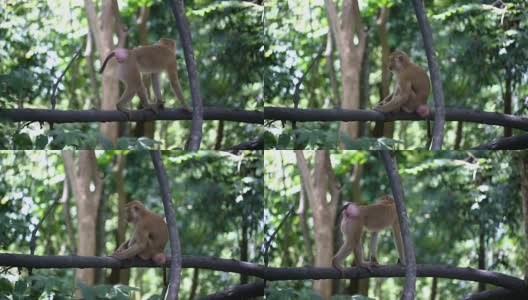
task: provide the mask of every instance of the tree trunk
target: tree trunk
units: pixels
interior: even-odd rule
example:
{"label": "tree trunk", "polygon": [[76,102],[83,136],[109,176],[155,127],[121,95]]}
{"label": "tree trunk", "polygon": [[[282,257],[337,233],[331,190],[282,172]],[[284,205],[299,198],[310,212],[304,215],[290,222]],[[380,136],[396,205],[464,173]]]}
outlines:
{"label": "tree trunk", "polygon": [[193,274],[191,287],[189,295],[189,300],[195,299],[197,291],[199,282],[199,270],[201,269],[195,268],[193,270]]}
{"label": "tree trunk", "polygon": [[[296,151],[297,162],[301,176],[302,185],[306,192],[313,216],[316,253],[315,258],[315,267],[330,267],[333,254],[334,226],[339,192],[333,172],[330,159],[330,155],[328,151],[315,151],[315,163],[313,173],[313,180],[303,153],[303,151]],[[322,295],[325,300],[330,299],[332,292],[332,280],[316,280],[314,283],[314,290]],[[326,196],[329,188],[331,198],[329,202]]]}
{"label": "tree trunk", "polygon": [[438,283],[438,279],[437,277],[433,277],[432,282],[431,292],[430,296],[430,300],[436,300],[437,292]]}
{"label": "tree trunk", "polygon": [[[524,226],[525,240],[528,240],[528,152],[521,152],[520,157],[521,155],[520,161],[521,183],[521,188],[522,206],[523,212]],[[525,269],[524,280],[527,285],[528,283],[528,247],[526,243],[525,246],[524,252],[525,258]]]}
{"label": "tree trunk", "polygon": [[301,187],[299,203],[299,207],[296,213],[299,215],[302,234],[303,234],[303,240],[305,248],[303,252],[306,257],[304,265],[310,266],[314,264],[314,257],[312,243],[310,236],[310,230],[308,226],[306,210],[307,210],[306,203],[306,199],[304,190]]}
{"label": "tree trunk", "polygon": [[[381,76],[380,101],[389,95],[390,84],[389,79],[390,73],[388,69],[390,50],[388,42],[388,31],[386,26],[389,15],[389,8],[384,5],[381,9],[379,17],[377,21],[378,28],[380,41],[381,51]],[[375,124],[374,133],[375,137],[380,137],[384,136],[392,139],[394,132],[394,122],[376,122]]]}
{"label": "tree trunk", "polygon": [[[335,39],[339,54],[341,69],[342,91],[341,108],[346,109],[359,109],[360,105],[360,79],[362,60],[366,42],[366,34],[361,17],[357,0],[343,0],[341,18],[338,16],[337,7],[333,0],[325,0],[325,4],[329,26],[329,30]],[[352,138],[357,138],[359,133],[358,128],[358,122],[340,122],[340,132],[348,135]]]}
{"label": "tree trunk", "polygon": [[465,124],[461,121],[458,121],[457,124],[455,141],[454,150],[459,150],[461,146],[461,142],[463,137],[463,124]]}
{"label": "tree trunk", "polygon": [[223,147],[222,146],[224,135],[224,120],[220,120],[218,123],[218,124],[216,139],[214,150],[219,150]]}
{"label": "tree trunk", "polygon": [[[505,92],[503,97],[504,105],[504,113],[507,114],[512,114],[512,77],[511,70],[510,68],[506,68],[505,88]],[[508,137],[512,136],[512,128],[510,127],[504,127],[504,137]]]}
{"label": "tree trunk", "polygon": [[[246,217],[244,214],[242,217],[242,228],[240,246],[240,260],[246,262],[248,261],[248,227]],[[246,274],[241,274],[240,277],[240,284],[247,284],[248,282],[248,275]]]}
{"label": "tree trunk", "polygon": [[[84,0],[89,29],[93,36],[96,47],[98,51],[101,63],[106,56],[115,46],[113,41],[114,25],[117,21],[118,28],[122,28],[122,24],[115,18],[120,16],[116,0],[107,0],[103,1],[102,8],[101,22],[105,26],[102,28],[97,17],[96,6],[92,0]],[[100,108],[103,110],[116,110],[116,106],[119,96],[119,89],[118,80],[114,78],[117,64],[112,59],[106,68],[102,78],[103,94]],[[104,122],[100,124],[100,130],[103,135],[115,144],[118,136],[118,122]]]}
{"label": "tree trunk", "polygon": [[[486,268],[486,263],[485,256],[486,252],[485,239],[485,232],[483,226],[483,224],[480,224],[479,231],[479,238],[478,259],[478,269],[483,270],[487,269]],[[486,284],[482,282],[478,282],[478,292],[483,292],[486,288]]]}
{"label": "tree trunk", "polygon": [[[124,172],[126,164],[126,155],[121,153],[117,158],[115,174],[115,178],[116,190],[118,201],[117,205],[118,209],[118,216],[116,240],[116,247],[122,244],[126,239],[126,229],[127,223],[126,214],[126,210],[125,206],[128,200],[128,196],[124,188]],[[112,269],[110,276],[109,282],[112,284],[121,284],[128,285],[130,277],[130,269]]]}
{"label": "tree trunk", "polygon": [[[97,214],[101,197],[102,187],[102,175],[99,173],[95,153],[93,150],[86,150],[78,151],[79,157],[76,164],[74,162],[73,153],[70,149],[62,152],[65,173],[70,183],[77,207],[78,231],[78,250],[77,254],[81,256],[95,256],[96,252],[96,228]],[[85,268],[87,269],[77,269],[76,274],[76,279],[88,285],[93,285],[95,280],[94,269]]]}

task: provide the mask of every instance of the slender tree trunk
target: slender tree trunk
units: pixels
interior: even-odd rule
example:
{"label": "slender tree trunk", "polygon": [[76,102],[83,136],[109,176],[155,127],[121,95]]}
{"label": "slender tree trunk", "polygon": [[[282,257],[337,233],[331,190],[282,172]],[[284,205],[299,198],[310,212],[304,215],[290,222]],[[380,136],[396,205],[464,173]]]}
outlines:
{"label": "slender tree trunk", "polygon": [[[102,175],[99,173],[95,153],[93,150],[86,150],[78,151],[79,157],[75,164],[72,150],[62,151],[64,164],[64,168],[76,201],[77,210],[78,232],[78,255],[83,256],[92,256],[96,255],[96,228],[97,214],[101,197],[102,187]],[[76,269],[76,279],[88,285],[94,285],[95,275],[94,269]]]}
{"label": "slender tree trunk", "polygon": [[193,270],[193,274],[191,287],[189,295],[189,300],[195,299],[197,291],[199,282],[199,270],[201,269],[195,268]]}
{"label": "slender tree trunk", "polygon": [[314,264],[314,256],[311,238],[310,237],[310,230],[308,226],[306,209],[307,211],[306,202],[305,191],[301,188],[300,194],[299,205],[297,212],[298,216],[299,215],[302,234],[303,234],[303,240],[305,249],[302,253],[306,256],[305,265],[310,266]]}
{"label": "slender tree trunk", "polygon": [[224,120],[219,120],[218,125],[216,139],[214,150],[219,150],[223,147],[222,146],[224,135]]}
{"label": "slender tree trunk", "polygon": [[[298,166],[301,176],[302,185],[306,192],[307,197],[309,201],[314,221],[314,231],[316,252],[314,265],[317,267],[330,267],[333,254],[334,227],[337,205],[339,197],[339,190],[337,186],[330,159],[330,155],[328,151],[314,151],[315,163],[313,173],[313,179],[302,151],[297,150],[296,153]],[[314,290],[321,294],[325,300],[330,299],[332,291],[332,280],[316,280],[314,283]],[[328,202],[326,196],[329,188],[330,190],[331,200]]]}
{"label": "slender tree trunk", "polygon": [[[389,95],[390,84],[389,81],[390,73],[388,69],[389,61],[390,50],[388,42],[388,31],[386,26],[388,19],[390,11],[388,7],[384,6],[380,9],[380,14],[377,21],[378,28],[380,41],[381,51],[381,76],[380,101]],[[394,122],[376,122],[375,124],[374,133],[375,137],[379,137],[384,136],[392,139],[394,132]]]}
{"label": "slender tree trunk", "polygon": [[[96,256],[106,256],[106,253],[104,253],[105,247],[106,238],[105,233],[105,224],[107,218],[105,212],[106,207],[107,197],[104,192],[104,186],[101,195],[99,206],[97,211],[96,230]],[[101,268],[97,268],[99,269],[95,269],[95,284],[104,284],[104,280],[105,270]]]}
{"label": "slender tree trunk", "polygon": [[432,282],[430,298],[430,300],[436,300],[437,292],[438,283],[438,279],[437,277],[433,277]]}
{"label": "slender tree trunk", "polygon": [[[247,222],[245,214],[242,218],[242,232],[241,234],[242,236],[240,244],[240,257],[241,261],[248,261],[248,227]],[[248,275],[246,274],[241,274],[240,277],[240,284],[247,284],[248,282]]]}
{"label": "slender tree trunk", "polygon": [[457,150],[459,150],[460,149],[463,136],[463,124],[465,124],[461,121],[458,121],[457,124],[455,142],[454,149]]}
{"label": "slender tree trunk", "polygon": [[521,190],[522,204],[524,224],[525,242],[525,247],[524,251],[525,259],[525,269],[524,280],[527,285],[528,283],[528,243],[525,241],[528,241],[528,153],[525,151],[520,153],[520,161],[521,183]]}
{"label": "slender tree trunk", "polygon": [[[479,239],[478,260],[478,269],[485,270],[486,268],[486,264],[485,255],[486,251],[485,238],[485,232],[483,226],[483,224],[480,224],[479,231]],[[486,284],[482,282],[478,282],[478,292],[483,292],[486,288]]]}
{"label": "slender tree trunk", "polygon": [[[505,92],[503,97],[504,105],[504,113],[507,114],[512,114],[512,78],[511,69],[507,67],[506,71],[505,86]],[[512,136],[512,128],[510,127],[504,127],[504,137],[508,137]]]}
{"label": "slender tree trunk", "polygon": [[[115,176],[115,181],[117,197],[118,201],[117,205],[118,211],[118,218],[116,240],[116,247],[122,244],[126,239],[126,229],[127,223],[126,214],[126,210],[125,206],[128,200],[128,196],[124,188],[125,181],[124,180],[124,172],[126,164],[126,155],[122,153],[117,157]],[[110,276],[109,282],[112,284],[121,284],[128,285],[130,277],[130,269],[112,269]]]}

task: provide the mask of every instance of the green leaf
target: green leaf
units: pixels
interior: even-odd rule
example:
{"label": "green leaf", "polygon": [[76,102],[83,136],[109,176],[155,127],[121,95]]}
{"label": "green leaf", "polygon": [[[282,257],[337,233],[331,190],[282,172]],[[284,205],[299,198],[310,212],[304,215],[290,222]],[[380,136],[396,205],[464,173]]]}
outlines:
{"label": "green leaf", "polygon": [[27,150],[31,150],[33,149],[33,145],[30,136],[26,133],[16,133],[13,137],[13,141],[15,149]]}
{"label": "green leaf", "polygon": [[291,136],[287,134],[283,133],[279,135],[277,146],[278,149],[287,149],[291,139]]}
{"label": "green leaf", "polygon": [[35,141],[35,149],[40,150],[44,150],[48,143],[48,137],[45,135],[38,135]]}

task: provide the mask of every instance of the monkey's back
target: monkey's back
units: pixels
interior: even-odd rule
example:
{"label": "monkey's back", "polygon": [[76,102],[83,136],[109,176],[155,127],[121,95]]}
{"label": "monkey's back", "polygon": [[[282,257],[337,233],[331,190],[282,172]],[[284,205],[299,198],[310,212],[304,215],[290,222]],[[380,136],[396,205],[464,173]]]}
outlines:
{"label": "monkey's back", "polygon": [[168,240],[168,230],[167,226],[165,222],[161,216],[155,213],[147,212],[149,215],[148,222],[144,222],[141,225],[146,231],[148,234],[148,244],[147,250],[139,254],[140,257],[144,259],[149,259],[153,256],[163,251]]}
{"label": "monkey's back", "polygon": [[175,64],[176,60],[175,56],[175,52],[169,48],[158,44],[153,45],[145,46],[138,47],[133,49],[135,55],[137,59],[138,66],[141,72],[146,73],[158,73],[167,69],[168,65]]}
{"label": "monkey's back", "polygon": [[409,67],[413,75],[411,80],[412,90],[416,93],[415,103],[414,103],[416,107],[413,107],[413,110],[417,108],[419,105],[426,104],[430,93],[430,81],[427,72],[414,63],[412,63]]}
{"label": "monkey's back", "polygon": [[396,220],[395,203],[379,203],[377,204],[373,204],[366,206],[360,206],[360,214],[362,217],[364,226],[370,231],[379,231],[392,225]]}

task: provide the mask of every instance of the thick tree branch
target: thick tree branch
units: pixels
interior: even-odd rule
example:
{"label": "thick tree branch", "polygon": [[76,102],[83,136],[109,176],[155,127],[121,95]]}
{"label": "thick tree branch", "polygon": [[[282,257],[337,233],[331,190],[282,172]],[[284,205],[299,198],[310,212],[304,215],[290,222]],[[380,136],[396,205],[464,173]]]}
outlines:
{"label": "thick tree branch", "polygon": [[204,115],[204,109],[202,101],[199,77],[192,47],[192,38],[189,23],[185,14],[185,9],[183,0],[168,0],[171,8],[176,20],[177,29],[178,29],[183,50],[191,91],[193,109],[191,131],[187,146],[188,150],[196,151],[199,150],[202,137],[202,130]]}
{"label": "thick tree branch", "polygon": [[497,288],[485,291],[473,294],[463,298],[465,300],[502,300],[506,299],[511,300],[523,300],[528,299],[528,292],[517,292],[513,291],[503,288]]}
{"label": "thick tree branch", "polygon": [[[341,273],[334,268],[326,267],[275,268],[271,267],[266,268],[258,264],[230,259],[199,256],[182,256],[182,268],[197,268],[248,275],[271,281],[287,280],[334,279],[341,279]],[[137,258],[123,261],[110,257],[80,256],[73,255],[67,256],[36,256],[21,254],[0,254],[0,266],[32,268],[38,269],[47,268],[120,268],[143,267],[153,268],[160,267],[150,260],[144,260]],[[417,277],[434,277],[483,282],[519,292],[528,292],[527,287],[522,279],[505,274],[483,270],[442,265],[423,264],[417,266]],[[345,278],[378,278],[405,277],[405,267],[398,265],[385,265],[373,268],[371,272],[361,267],[345,268]],[[171,265],[169,257],[166,265]]]}
{"label": "thick tree branch", "polygon": [[435,107],[434,118],[435,120],[434,125],[432,145],[431,146],[432,150],[441,150],[444,137],[445,113],[445,108],[442,84],[440,77],[440,74],[434,50],[434,45],[431,28],[427,18],[423,0],[413,0],[413,4],[422,36],[427,57],[429,69],[431,77]]}
{"label": "thick tree branch", "polygon": [[172,202],[172,198],[165,168],[162,161],[160,151],[150,151],[153,164],[155,168],[160,186],[161,195],[168,227],[171,253],[171,257],[176,258],[171,261],[170,267],[169,280],[167,299],[178,299],[181,277],[182,262],[180,241],[176,221],[176,216]]}
{"label": "thick tree branch", "polygon": [[258,282],[231,287],[221,292],[220,292],[206,296],[207,297],[197,298],[200,300],[209,300],[232,299],[250,299],[256,297],[264,296],[265,285],[264,281],[258,281]]}
{"label": "thick tree branch", "polygon": [[[138,110],[132,111],[132,118],[128,120],[125,114],[116,110],[68,110],[32,109],[11,109],[9,110],[0,110],[0,119],[6,119],[14,122],[25,121],[43,122],[64,123],[103,122],[129,121],[133,122],[138,122],[158,120],[192,120],[192,114],[182,109],[164,109],[157,115],[149,110]],[[256,124],[263,124],[263,113],[259,111],[251,111],[235,109],[215,108],[212,107],[204,109],[204,120],[220,120],[240,122]]]}
{"label": "thick tree branch", "polygon": [[475,147],[472,149],[479,150],[519,150],[528,148],[528,133],[524,133],[515,136],[500,138],[493,141],[492,142]]}
{"label": "thick tree branch", "polygon": [[[279,107],[265,107],[264,112],[264,119],[269,120],[296,121],[301,122],[315,122],[320,121],[324,122],[335,121],[381,121],[388,122],[398,120],[411,120],[418,121],[427,119],[432,120],[436,117],[432,114],[427,118],[422,118],[413,113],[383,113],[372,110],[323,109],[295,109]],[[485,112],[466,109],[446,109],[445,121],[461,121],[515,128],[528,131],[528,118],[517,116],[493,112]]]}
{"label": "thick tree branch", "polygon": [[409,222],[404,201],[404,195],[402,186],[396,163],[394,158],[389,151],[385,150],[381,152],[383,159],[384,165],[388,175],[391,188],[395,202],[403,241],[404,252],[406,263],[406,273],[405,271],[406,278],[402,298],[404,300],[412,300],[415,298],[416,278],[416,259],[410,230],[409,226]]}

